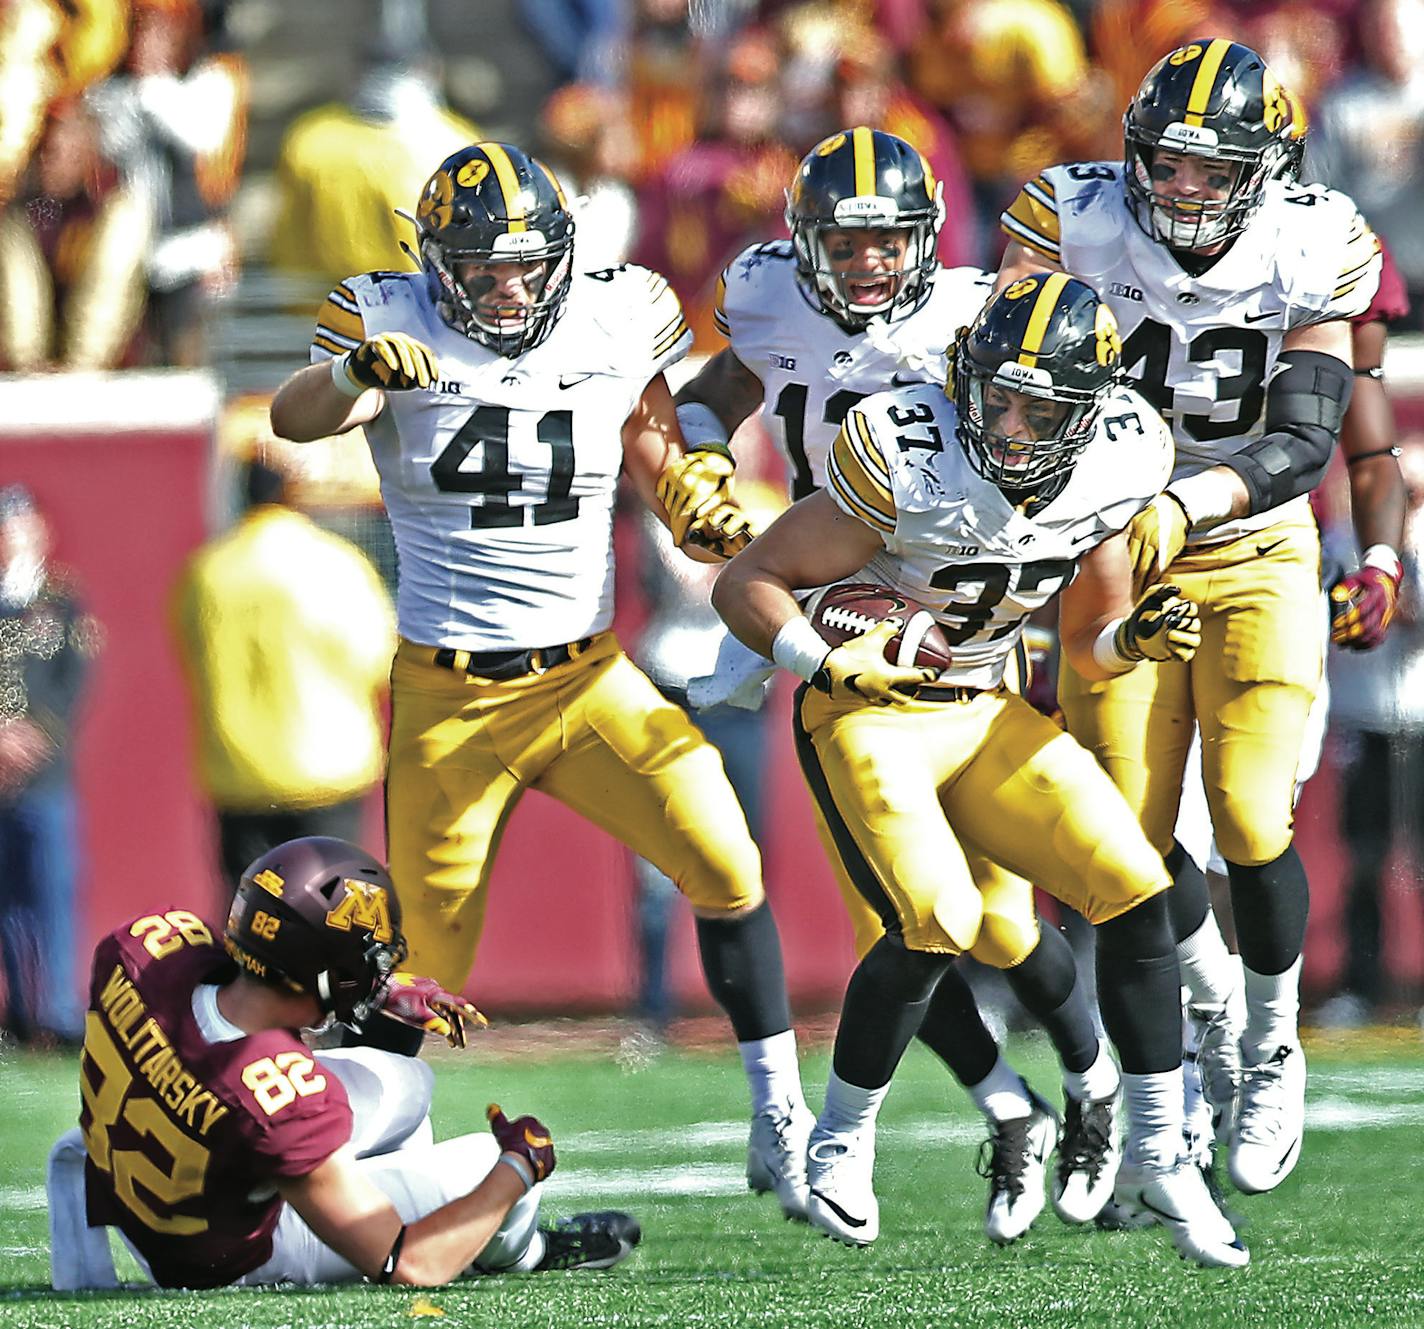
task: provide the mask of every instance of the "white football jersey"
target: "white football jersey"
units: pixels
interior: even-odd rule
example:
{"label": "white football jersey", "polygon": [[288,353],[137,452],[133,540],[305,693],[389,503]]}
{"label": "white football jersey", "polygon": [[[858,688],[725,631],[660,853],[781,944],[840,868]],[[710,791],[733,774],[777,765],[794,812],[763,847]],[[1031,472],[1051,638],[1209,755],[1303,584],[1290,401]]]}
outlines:
{"label": "white football jersey", "polygon": [[1104,403],[1095,432],[1062,491],[1042,506],[1013,507],[998,487],[975,472],[957,435],[957,409],[940,388],[927,386],[874,395],[852,409],[834,445],[828,468],[828,489],[840,507],[876,530],[886,548],[849,581],[867,580],[888,586],[924,604],[940,622],[952,647],[953,663],[938,680],[945,686],[995,687],[1002,681],[1006,663],[1017,646],[1027,618],[1073,579],[1081,556],[1120,531],[1163,489],[1172,471],[1173,448],[1170,430],[1140,395],[1125,387],[1114,388]]}
{"label": "white football jersey", "polygon": [[[1200,277],[1184,271],[1167,247],[1142,231],[1127,204],[1120,161],[1053,166],[1027,184],[1000,220],[1009,236],[1045,255],[1094,288],[1115,314],[1124,340],[1122,366],[1134,385],[1172,426],[1176,442],[1176,478],[1213,467],[1265,432],[1265,392],[1287,331],[1313,323],[1349,318],[1367,309],[1378,286],[1381,263],[1377,239],[1348,197],[1320,186],[1269,182],[1264,202],[1227,252]],[[1205,539],[1213,544],[1271,524],[1307,502],[1304,495],[1279,508],[1211,528]]]}
{"label": "white football jersey", "polygon": [[734,355],[763,383],[767,426],[792,467],[792,496],[798,499],[824,486],[827,455],[849,408],[868,395],[912,383],[945,381],[948,347],[960,328],[969,325],[992,292],[994,275],[972,267],[936,270],[927,297],[913,312],[893,322],[876,318],[864,332],[850,332],[822,311],[797,277],[794,253],[790,241],[776,241],[747,248],[726,267],[718,283],[714,317],[719,330],[729,338]]}
{"label": "white football jersey", "polygon": [[516,358],[502,357],[449,327],[436,312],[423,274],[373,273],[351,278],[327,297],[310,353],[313,363],[342,353],[377,332],[401,331],[428,345],[436,355],[439,378],[433,389],[389,392],[382,414],[365,428],[395,536],[400,568],[397,608],[400,635],[421,644],[476,651],[532,648],[574,641],[608,628],[613,612],[612,516],[616,484],[623,460],[621,429],[650,380],[686,354],[692,339],[675,295],[661,276],[641,267],[625,266],[574,276],[564,311],[546,341]]}

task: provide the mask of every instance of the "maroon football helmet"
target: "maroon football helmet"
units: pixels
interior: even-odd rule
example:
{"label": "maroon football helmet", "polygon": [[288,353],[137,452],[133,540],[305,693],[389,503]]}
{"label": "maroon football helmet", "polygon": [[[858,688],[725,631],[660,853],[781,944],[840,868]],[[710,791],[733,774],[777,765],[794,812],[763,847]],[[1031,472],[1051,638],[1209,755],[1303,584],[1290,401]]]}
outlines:
{"label": "maroon football helmet", "polygon": [[246,974],[262,982],[317,997],[322,1010],[357,1028],[375,1008],[388,975],[406,956],[399,903],[387,870],[363,850],[341,839],[308,836],[281,844],[252,862],[240,880],[225,929],[225,947]]}

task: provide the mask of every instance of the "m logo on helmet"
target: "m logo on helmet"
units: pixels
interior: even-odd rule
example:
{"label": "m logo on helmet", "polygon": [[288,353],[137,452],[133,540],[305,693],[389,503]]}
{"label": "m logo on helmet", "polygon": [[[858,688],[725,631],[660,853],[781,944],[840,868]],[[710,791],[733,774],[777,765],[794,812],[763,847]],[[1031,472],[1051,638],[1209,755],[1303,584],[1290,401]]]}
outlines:
{"label": "m logo on helmet", "polygon": [[476,187],[488,174],[491,168],[488,161],[481,159],[477,159],[466,163],[458,170],[456,177],[456,184],[462,187]]}
{"label": "m logo on helmet", "polygon": [[377,943],[390,943],[394,935],[390,914],[388,896],[385,888],[355,879],[345,878],[341,884],[345,889],[345,895],[326,915],[326,926],[347,932],[354,926],[369,933]]}

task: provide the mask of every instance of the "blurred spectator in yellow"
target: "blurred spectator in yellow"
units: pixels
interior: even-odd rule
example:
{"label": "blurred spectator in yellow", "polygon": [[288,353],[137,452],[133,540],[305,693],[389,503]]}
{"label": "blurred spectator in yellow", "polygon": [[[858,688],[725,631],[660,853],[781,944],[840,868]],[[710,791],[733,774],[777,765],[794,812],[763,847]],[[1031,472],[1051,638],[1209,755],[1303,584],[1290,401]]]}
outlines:
{"label": "blurred spectator in yellow", "polygon": [[727,261],[748,244],[784,235],[785,184],[796,168],[797,157],[775,137],[781,104],[778,85],[780,50],[772,32],[754,27],[737,35],[706,90],[699,138],[639,190],[641,235],[635,252],[636,260],[663,274],[677,291],[699,346],[718,345],[712,315],[716,279]]}
{"label": "blurred spectator in yellow", "polygon": [[97,627],[85,613],[69,578],[49,564],[50,529],[29,492],[18,484],[0,488],[0,947],[7,990],[6,1030],[20,1042],[78,1045],[83,1033],[83,1009],[74,965],[76,890],[80,862],[71,739],[75,717],[98,640]]}
{"label": "blurred spectator in yellow", "polygon": [[48,106],[61,98],[74,96],[117,66],[126,46],[129,0],[0,0],[0,205],[11,199],[42,131]]}
{"label": "blurred spectator in yellow", "polygon": [[1149,69],[1166,54],[1204,34],[1231,36],[1234,31],[1234,23],[1213,0],[1098,0],[1087,32],[1094,61],[1109,81],[1107,97],[1112,113],[1112,124],[1106,127],[1108,137],[1101,152],[1089,154],[1095,158],[1120,156],[1122,151],[1121,116]]}
{"label": "blurred spectator in yellow", "polygon": [[635,179],[639,184],[660,174],[670,161],[691,146],[698,133],[699,103],[705,77],[702,60],[688,24],[688,0],[634,0],[634,20],[624,63],[626,74],[627,115],[636,137]]}
{"label": "blurred spectator in yellow", "polygon": [[1121,108],[1108,108],[1106,86],[1088,65],[1081,34],[1068,9],[1056,0],[929,0],[930,24],[910,55],[911,85],[948,116],[973,183],[981,241],[976,261],[991,266],[997,241],[991,236],[994,220],[1021,180],[1048,165],[1092,154],[1102,142],[1105,120]]}
{"label": "blurred spectator in yellow", "polygon": [[119,182],[115,168],[100,155],[94,119],[80,102],[70,101],[51,107],[43,135],[19,193],[0,216],[0,367],[16,372],[116,368],[128,358],[144,309],[144,264],[152,227],[151,210],[141,188]]}
{"label": "blurred spectator in yellow", "polygon": [[1424,0],[1372,0],[1362,13],[1360,35],[1365,65],[1336,84],[1318,103],[1307,148],[1307,175],[1348,194],[1380,234],[1386,237],[1408,289],[1413,312],[1403,327],[1414,331],[1424,327],[1424,177]]}
{"label": "blurred spectator in yellow", "polygon": [[204,15],[196,0],[135,0],[131,44],[123,72],[91,89],[86,98],[96,111],[106,154],[118,164],[126,179],[147,193],[154,214],[156,233],[147,260],[149,359],[163,365],[198,366],[207,361],[207,296],[227,290],[235,276],[236,249],[223,215],[238,182],[246,133],[246,67],[239,55],[222,49],[205,51],[214,32],[205,32]]}
{"label": "blurred spectator in yellow", "polygon": [[582,271],[599,270],[627,260],[638,229],[637,203],[629,182],[635,166],[635,141],[619,94],[591,84],[575,83],[560,89],[544,104],[539,127],[548,163],[567,190],[576,224],[577,260]]}
{"label": "blurred spectator in yellow", "polygon": [[172,604],[174,628],[193,696],[199,778],[215,808],[223,879],[230,886],[253,859],[286,839],[323,834],[358,842],[363,799],[382,775],[383,741],[380,705],[395,647],[394,617],[388,594],[376,571],[358,548],[286,505],[286,477],[275,469],[251,460],[242,473],[246,511],[232,528],[197,551],[179,580]]}
{"label": "blurred spectator in yellow", "polygon": [[395,216],[395,209],[409,210],[431,172],[431,165],[481,137],[475,125],[442,104],[430,54],[382,40],[365,51],[362,70],[349,103],[329,103],[304,114],[289,128],[279,149],[276,170],[278,201],[269,257],[274,266],[328,288],[356,272],[418,269],[400,247],[414,240],[414,231]]}

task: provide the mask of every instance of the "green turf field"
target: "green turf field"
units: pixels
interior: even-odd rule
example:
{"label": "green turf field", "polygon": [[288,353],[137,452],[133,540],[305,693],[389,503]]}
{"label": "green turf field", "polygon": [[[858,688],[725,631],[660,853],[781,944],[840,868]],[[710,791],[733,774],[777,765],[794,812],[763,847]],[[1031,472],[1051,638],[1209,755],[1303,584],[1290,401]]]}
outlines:
{"label": "green turf field", "polygon": [[[1262,1326],[1424,1325],[1424,1045],[1415,1033],[1307,1046],[1311,1059],[1311,1123],[1303,1162],[1273,1197],[1233,1198],[1254,1262],[1242,1273],[1204,1272],[1183,1264],[1162,1233],[1110,1234],[1064,1228],[1049,1211],[1014,1248],[993,1249],[979,1229],[984,1185],[973,1172],[980,1127],[930,1057],[913,1048],[883,1109],[877,1182],[882,1204],[882,1238],[868,1250],[850,1250],[780,1218],[773,1201],[749,1196],[741,1178],[745,1129],[742,1078],[733,1055],[675,1051],[652,1057],[594,1051],[576,1023],[521,1052],[499,1039],[465,1057],[437,1056],[437,1135],[483,1129],[483,1105],[495,1097],[509,1110],[537,1111],[553,1127],[561,1162],[545,1201],[549,1213],[618,1206],[633,1210],[644,1223],[644,1245],[618,1270],[486,1279],[422,1295],[412,1290],[266,1291],[58,1296],[41,1291],[49,1274],[42,1163],[51,1140],[74,1120],[77,1098],[74,1061],[12,1054],[0,1062],[0,1325],[67,1327],[387,1326],[413,1324],[516,1326],[1037,1326],[1041,1325]],[[1042,1042],[1018,1042],[1012,1050],[1046,1092],[1055,1082]],[[808,1088],[825,1082],[823,1052],[805,1060]]]}

